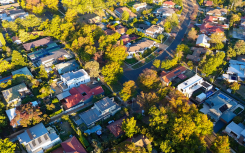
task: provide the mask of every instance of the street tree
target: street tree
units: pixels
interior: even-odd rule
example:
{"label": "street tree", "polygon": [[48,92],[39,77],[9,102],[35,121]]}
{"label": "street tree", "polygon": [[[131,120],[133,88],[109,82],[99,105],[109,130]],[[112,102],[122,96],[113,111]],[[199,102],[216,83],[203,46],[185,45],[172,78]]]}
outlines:
{"label": "street tree", "polygon": [[188,39],[194,41],[197,37],[197,30],[196,32],[195,28],[191,28],[191,29],[188,34]]}
{"label": "street tree", "polygon": [[226,40],[224,32],[219,33],[217,32],[216,32],[212,34],[211,33],[210,40],[212,43],[217,43],[215,44],[220,43],[221,43],[225,41]]}
{"label": "street tree", "polygon": [[156,66],[154,67],[158,69],[160,66],[161,65],[161,61],[157,59],[156,59],[153,61],[153,65]]}
{"label": "street tree", "polygon": [[213,142],[211,148],[212,151],[216,153],[228,153],[230,152],[229,141],[229,137],[227,136],[217,136]]}
{"label": "street tree", "polygon": [[6,44],[5,38],[4,38],[2,33],[0,33],[0,41],[2,46],[5,46]]}
{"label": "street tree", "polygon": [[43,0],[43,3],[50,9],[54,11],[58,11],[58,6],[59,0]]}
{"label": "street tree", "polygon": [[85,69],[89,71],[90,78],[91,77],[98,77],[100,72],[100,71],[99,67],[100,69],[99,64],[97,61],[89,61],[91,62],[87,62],[85,65]]}
{"label": "street tree", "polygon": [[123,86],[123,88],[119,94],[123,101],[127,101],[128,100],[134,96],[136,95],[136,86],[134,81],[133,80],[129,80],[129,81],[124,83]]}
{"label": "street tree", "polygon": [[12,142],[7,138],[3,139],[5,140],[1,139],[0,140],[0,152],[3,153],[15,153],[16,145],[17,144]]}
{"label": "street tree", "polygon": [[235,50],[237,55],[245,54],[245,44],[244,40],[238,40],[235,45],[234,47],[234,51]]}
{"label": "street tree", "polygon": [[134,134],[136,134],[138,132],[138,128],[136,124],[136,119],[135,121],[134,117],[129,118],[131,119],[127,118],[126,120],[124,119],[122,123],[122,129],[125,133],[126,136],[130,138],[132,138]]}
{"label": "street tree", "polygon": [[42,120],[43,119],[39,116],[43,114],[42,113],[38,107],[31,106],[33,105],[29,103],[27,103],[27,104],[21,105],[17,107],[15,111],[16,115],[11,121],[11,123],[10,121],[11,126],[17,125],[18,120],[20,124],[20,125],[24,127],[28,127],[28,126],[37,124],[41,122]]}
{"label": "street tree", "polygon": [[65,15],[65,20],[68,22],[72,23],[76,20],[78,16],[77,15],[77,11],[73,9],[68,9]]}
{"label": "street tree", "polygon": [[120,64],[115,62],[112,62],[108,64],[103,67],[101,72],[104,77],[104,79],[107,84],[111,84],[115,83],[122,74],[123,72],[123,68],[119,66],[121,65]]}
{"label": "street tree", "polygon": [[152,107],[154,105],[156,105],[159,101],[159,97],[155,94],[157,93],[152,92],[148,93],[143,93],[145,92],[141,91],[141,94],[137,96],[137,102],[136,100],[137,104],[141,105],[139,106],[144,108],[143,109],[147,112],[151,106]]}
{"label": "street tree", "polygon": [[147,91],[157,88],[159,84],[159,79],[156,71],[151,69],[146,69],[142,71],[144,72],[140,74],[138,78],[140,88],[144,91]]}
{"label": "street tree", "polygon": [[235,91],[239,90],[241,85],[237,82],[234,82],[229,86],[231,89],[232,90],[235,92]]}
{"label": "street tree", "polygon": [[128,21],[129,19],[129,17],[130,15],[128,11],[124,11],[122,14],[121,20],[122,19],[124,21]]}
{"label": "street tree", "polygon": [[162,61],[161,66],[161,68],[163,68],[167,70],[175,66],[176,64],[177,66],[178,58],[175,58],[171,60],[168,59],[164,61]]}

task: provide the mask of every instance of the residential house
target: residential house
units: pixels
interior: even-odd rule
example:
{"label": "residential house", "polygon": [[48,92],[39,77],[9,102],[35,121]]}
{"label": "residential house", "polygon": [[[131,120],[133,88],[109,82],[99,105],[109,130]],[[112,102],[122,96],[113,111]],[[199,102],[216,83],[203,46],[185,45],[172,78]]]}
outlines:
{"label": "residential house", "polygon": [[200,34],[197,39],[196,44],[196,46],[208,48],[210,47],[210,44],[207,42],[211,39],[209,37],[204,34]]}
{"label": "residential house", "polygon": [[201,59],[200,55],[203,54],[205,54],[208,50],[205,48],[192,47],[191,49],[193,52],[193,54],[192,55],[188,54],[186,57],[186,58],[195,62],[199,62]]}
{"label": "residential house", "polygon": [[43,153],[46,149],[50,148],[55,145],[60,143],[62,141],[56,133],[54,129],[50,127],[46,128],[45,127],[43,124],[44,123],[40,123],[36,125],[30,128],[29,128],[22,133],[17,136],[18,139],[21,144],[24,145],[28,153]]}
{"label": "residential house", "polygon": [[27,95],[30,95],[31,93],[31,92],[27,87],[24,82],[20,84],[15,86],[2,91],[3,96],[5,100],[8,103],[6,104],[11,104],[12,106],[12,102],[14,106],[17,106],[21,104],[21,98],[23,98]]}
{"label": "residential house", "polygon": [[87,86],[88,85],[82,84],[81,85],[77,87],[73,87],[70,91],[69,89],[70,96],[69,96],[65,98],[65,102],[62,103],[64,107],[64,108],[68,109],[76,105],[81,103],[85,104],[93,100],[91,99],[95,96],[103,95],[104,93],[104,91],[102,87],[100,86],[98,86],[92,89]]}
{"label": "residential house", "polygon": [[152,25],[152,26],[147,29],[146,29],[145,33],[147,36],[151,36],[151,37],[155,38],[164,31],[164,28],[160,26],[156,25]]}
{"label": "residential house", "polygon": [[205,4],[205,6],[212,6],[213,4],[213,2],[211,1],[206,1]]}
{"label": "residential house", "polygon": [[129,19],[132,19],[137,17],[138,16],[131,11],[131,10],[126,7],[121,7],[116,9],[115,8],[114,13],[120,18],[121,18],[124,11],[127,11],[129,14]]}
{"label": "residential house", "polygon": [[117,25],[115,28],[115,31],[122,35],[125,34],[128,29],[125,27],[121,25]]}
{"label": "residential house", "polygon": [[99,23],[95,24],[103,30],[106,30],[107,29],[105,24],[101,23]]}
{"label": "residential house", "polygon": [[147,145],[151,144],[151,142],[146,136],[142,135],[138,135],[136,136],[131,137],[133,138],[129,138],[125,141],[133,142],[136,147],[145,147],[146,149]]}
{"label": "residential house", "polygon": [[29,15],[28,14],[27,12],[26,12],[22,9],[18,9],[14,8],[16,9],[9,9],[9,10],[7,9],[2,12],[5,12],[1,14],[0,19],[9,21],[13,21],[17,18],[23,18]]}
{"label": "residential house", "polygon": [[[10,122],[13,120],[16,115],[16,108],[15,107],[8,110],[6,110],[6,113],[8,117]],[[37,107],[38,105],[39,104],[35,101],[33,102],[31,102],[31,103],[33,107]],[[13,125],[13,128],[15,128],[19,125],[20,125],[19,121],[17,121],[17,125]]]}
{"label": "residential house", "polygon": [[221,92],[217,92],[217,93],[205,100],[205,105],[206,103],[208,107],[209,105],[209,110],[208,115],[216,121],[220,120],[225,123],[227,124],[228,123],[237,115],[234,111],[239,107],[239,109],[240,107],[243,111],[244,107],[240,105],[238,105],[237,101],[225,94],[226,93]]}
{"label": "residential house", "polygon": [[241,22],[241,26],[245,27],[245,21],[243,22]]}
{"label": "residential house", "polygon": [[[206,15],[205,19],[203,20],[205,24],[206,23],[209,22],[216,23],[217,25],[218,21],[222,21],[226,20],[226,18],[221,16],[222,17],[218,16],[219,17],[216,16]],[[226,25],[222,25],[225,27],[223,28],[228,28],[228,26]]]}
{"label": "residential house", "polygon": [[13,71],[11,72],[13,76],[17,74],[22,74],[27,76],[28,75],[32,77],[34,76],[32,74],[27,67],[25,67],[20,69],[19,69],[15,71]]}
{"label": "residential house", "polygon": [[17,44],[18,45],[22,43],[20,39],[16,36],[13,36],[12,39],[13,43]]}
{"label": "residential house", "polygon": [[[123,35],[123,37],[122,35],[120,39],[123,41],[124,45],[128,44],[129,42],[137,39],[139,37],[135,36]],[[120,44],[120,41],[118,41],[118,44]]]}
{"label": "residential house", "polygon": [[206,13],[207,15],[214,16],[223,16],[227,14],[228,10],[226,9],[213,9],[215,10],[211,10]]}
{"label": "residential house", "polygon": [[66,73],[62,75],[61,76],[61,81],[62,79],[61,85],[64,91],[68,90],[74,87],[76,87],[82,84],[84,84],[90,82],[90,77],[87,72],[83,69],[80,69],[80,70],[73,72],[74,71]]}
{"label": "residential house", "polygon": [[52,52],[48,52],[50,53],[44,57],[40,58],[39,59],[39,63],[38,61],[37,66],[44,65],[45,68],[49,68],[54,64],[58,63],[62,61],[65,61],[67,59],[71,59],[73,56],[67,52],[67,51],[63,49],[60,49]]}
{"label": "residential house", "polygon": [[168,86],[170,82],[181,74],[185,73],[187,69],[183,66],[178,66],[178,67],[174,69],[167,73],[164,71],[162,71],[161,76],[160,78],[162,82]]}
{"label": "residential house", "polygon": [[3,5],[10,4],[11,3],[15,3],[15,1],[13,0],[0,0],[0,4]]}
{"label": "residential house", "polygon": [[77,139],[74,135],[73,137],[72,137],[61,143],[61,147],[57,148],[57,149],[52,151],[52,153],[87,153],[83,146],[82,145]]}
{"label": "residential house", "polygon": [[60,75],[71,71],[75,71],[78,70],[79,66],[79,65],[75,59],[65,62],[63,62],[59,64],[57,64],[56,63],[55,68]]}
{"label": "residential house", "polygon": [[138,42],[134,44],[129,46],[127,50],[128,54],[128,57],[126,58],[133,58],[134,54],[138,54],[139,53],[143,54],[145,50],[149,48],[149,49],[153,47],[154,46],[156,46],[156,42],[148,39],[144,39],[140,41],[138,41]]}
{"label": "residential house", "polygon": [[229,62],[229,66],[228,69],[225,74],[222,74],[222,78],[228,81],[228,82],[232,82],[243,81],[245,80],[245,73],[244,75],[245,69],[245,62],[234,60],[230,60]]}
{"label": "residential house", "polygon": [[114,122],[108,125],[107,127],[112,134],[117,138],[124,134],[124,131],[122,129],[122,123],[125,118],[126,120],[126,117],[122,117],[121,119],[117,120]]}
{"label": "residential house", "polygon": [[200,33],[208,35],[211,35],[213,33],[218,33],[223,34],[224,30],[224,29],[228,28],[227,25],[211,24],[213,23],[208,22],[207,23],[203,23],[200,27]]}
{"label": "residential house", "polygon": [[161,7],[159,8],[155,11],[153,12],[156,16],[161,18],[165,18],[169,16],[172,16],[173,12],[174,13],[176,12],[171,8]]}
{"label": "residential house", "polygon": [[111,35],[115,33],[116,32],[110,29],[106,29],[105,31],[104,29],[104,33],[107,35]]}
{"label": "residential house", "polygon": [[53,43],[52,38],[50,37],[46,37],[42,39],[41,39],[28,43],[23,44],[24,49],[27,51],[31,50],[33,48],[41,46],[46,46],[51,43]]}
{"label": "residential house", "polygon": [[207,91],[211,90],[213,86],[207,82],[201,77],[196,74],[197,75],[195,75],[189,79],[185,81],[177,86],[177,90],[181,91],[186,97],[190,98],[192,96],[193,92],[197,90],[202,87]]}
{"label": "residential house", "polygon": [[174,2],[170,1],[165,1],[164,3],[163,1],[162,7],[173,8],[174,8],[175,4]]}
{"label": "residential house", "polygon": [[153,0],[153,3],[159,4],[158,5],[162,3],[162,0]]}
{"label": "residential house", "polygon": [[[6,9],[13,7],[15,8],[19,8],[20,7],[19,3],[10,3],[12,4],[2,5],[0,7],[0,12],[2,12]],[[12,0],[10,0],[10,1],[11,1]]]}
{"label": "residential house", "polygon": [[93,104],[95,105],[89,110],[83,113],[79,114],[80,117],[85,124],[89,127],[89,126],[93,126],[96,122],[102,119],[106,119],[114,115],[117,111],[121,110],[121,107],[116,103],[115,103],[113,98],[110,98],[106,97],[101,100]]}
{"label": "residential house", "polygon": [[94,17],[88,20],[89,25],[90,24],[93,24],[101,22],[101,17],[97,16]]}
{"label": "residential house", "polygon": [[245,129],[243,124],[241,123],[237,124],[232,121],[229,125],[228,124],[223,132],[226,133],[237,141],[240,145],[244,145],[245,143]]}
{"label": "residential house", "polygon": [[137,9],[135,10],[138,11],[141,9],[146,9],[147,5],[147,3],[145,2],[143,3],[137,3],[133,5],[133,8]]}

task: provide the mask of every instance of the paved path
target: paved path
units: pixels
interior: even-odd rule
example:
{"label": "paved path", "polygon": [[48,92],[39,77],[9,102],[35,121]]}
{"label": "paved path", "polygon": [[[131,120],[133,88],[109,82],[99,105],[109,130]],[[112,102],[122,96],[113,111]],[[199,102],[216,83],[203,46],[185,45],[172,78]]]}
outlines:
{"label": "paved path", "polygon": [[[189,1],[187,1],[188,8],[188,12],[185,19],[182,24],[180,30],[171,45],[167,48],[167,52],[165,51],[155,59],[158,59],[163,60],[172,55],[169,54],[169,53],[173,54],[175,49],[176,49],[178,44],[180,44],[182,39],[184,36],[190,22],[191,21],[190,16],[193,11],[193,3]],[[150,62],[138,69],[133,70],[129,71],[124,71],[124,73],[119,82],[123,84],[125,82],[129,80],[133,80],[136,81],[140,73],[142,73],[144,69],[149,68],[151,68],[152,64],[153,61]]]}

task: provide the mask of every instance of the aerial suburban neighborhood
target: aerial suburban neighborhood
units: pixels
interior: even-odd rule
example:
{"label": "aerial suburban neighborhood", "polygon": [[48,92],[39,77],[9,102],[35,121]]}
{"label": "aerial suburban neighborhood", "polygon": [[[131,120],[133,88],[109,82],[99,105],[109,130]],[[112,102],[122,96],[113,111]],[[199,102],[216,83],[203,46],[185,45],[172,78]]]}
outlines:
{"label": "aerial suburban neighborhood", "polygon": [[0,0],[0,149],[0,153],[145,153],[245,153],[245,3],[241,0],[212,1],[204,0],[32,0]]}

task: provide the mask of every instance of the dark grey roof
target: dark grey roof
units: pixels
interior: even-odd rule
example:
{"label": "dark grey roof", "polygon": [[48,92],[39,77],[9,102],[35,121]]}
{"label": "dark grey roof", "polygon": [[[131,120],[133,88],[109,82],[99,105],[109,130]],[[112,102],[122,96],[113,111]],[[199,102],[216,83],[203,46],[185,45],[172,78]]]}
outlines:
{"label": "dark grey roof", "polygon": [[102,118],[104,117],[100,115],[102,114],[95,108],[93,108],[81,114],[79,114],[79,115],[83,121],[84,121],[87,126],[88,124],[88,126],[101,119]]}
{"label": "dark grey roof", "polygon": [[86,71],[82,69],[79,70],[74,72],[69,72],[62,75],[62,77],[66,79],[67,80],[71,80],[75,78],[78,78],[82,76],[88,75]]}
{"label": "dark grey roof", "polygon": [[49,53],[51,54],[45,57],[39,59],[41,60],[39,61],[44,62],[48,60],[51,59],[57,60],[57,59],[66,55],[70,56],[67,52],[67,51],[63,49],[60,49],[56,51]]}
{"label": "dark grey roof", "polygon": [[101,100],[95,103],[96,106],[102,111],[103,111],[115,105],[116,103],[111,100],[110,98],[106,97]]}
{"label": "dark grey roof", "polygon": [[22,9],[14,9],[12,10],[6,10],[6,13],[9,15],[17,14],[21,13],[25,13],[26,12]]}

